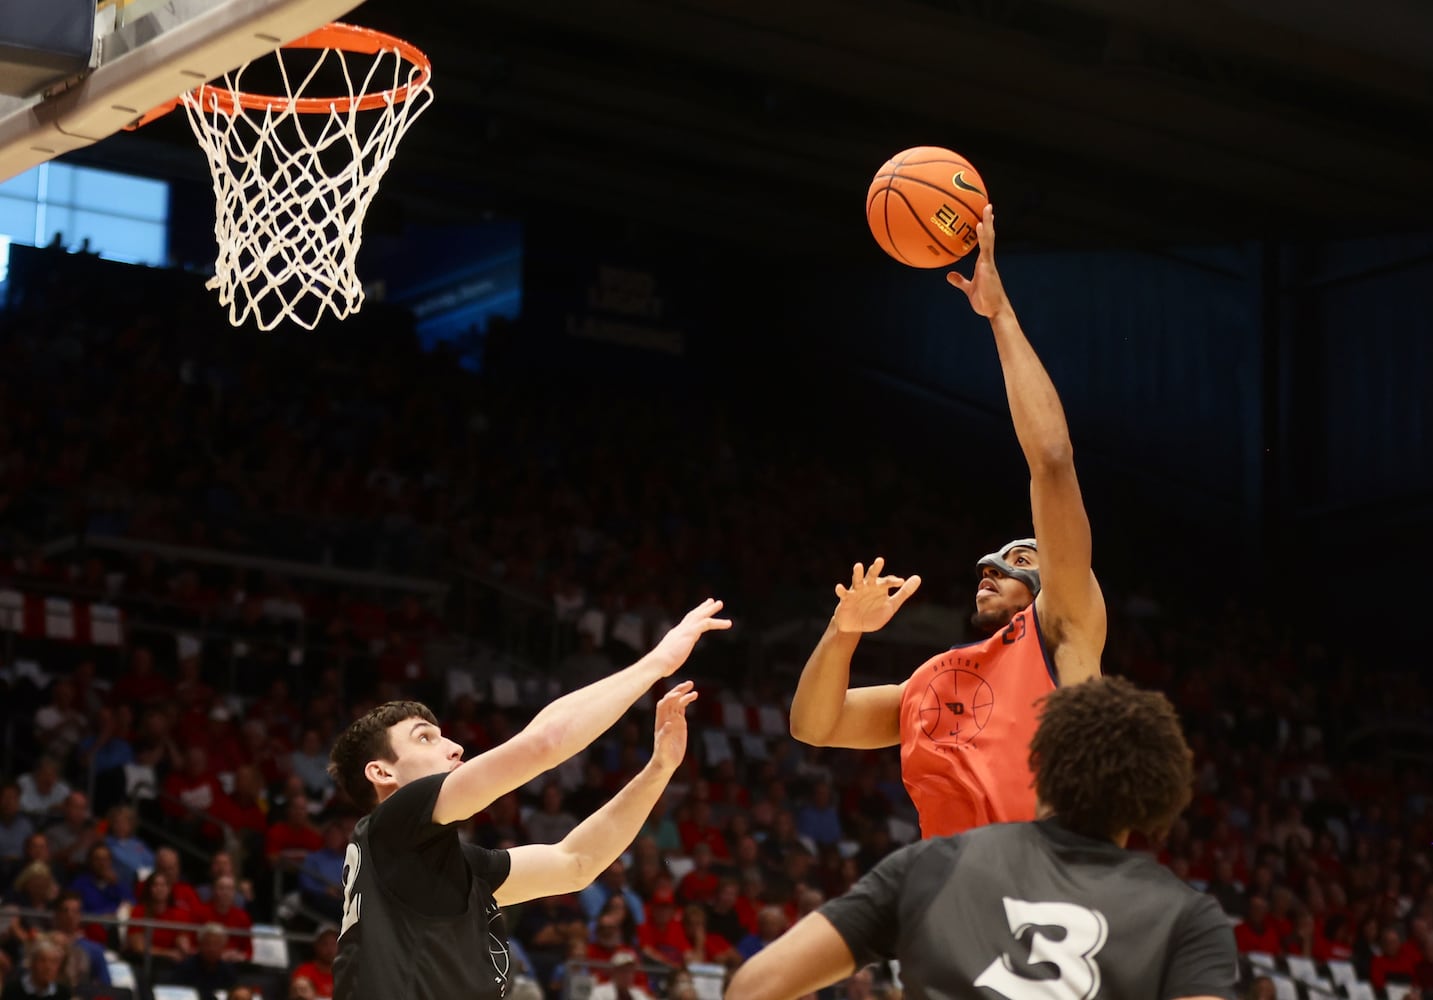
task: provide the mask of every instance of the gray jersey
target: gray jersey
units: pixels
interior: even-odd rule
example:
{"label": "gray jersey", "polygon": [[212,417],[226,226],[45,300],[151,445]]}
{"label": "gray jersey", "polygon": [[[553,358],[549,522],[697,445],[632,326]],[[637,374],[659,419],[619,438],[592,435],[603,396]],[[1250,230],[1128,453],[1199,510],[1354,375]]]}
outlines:
{"label": "gray jersey", "polygon": [[1166,1000],[1204,995],[1234,1000],[1238,958],[1229,921],[1213,898],[1197,892],[1149,857],[1073,833],[1052,820],[986,826],[960,835],[923,840],[888,856],[846,894],[820,909],[849,945],[858,967],[883,959],[898,959],[906,997],[1029,1000]]}

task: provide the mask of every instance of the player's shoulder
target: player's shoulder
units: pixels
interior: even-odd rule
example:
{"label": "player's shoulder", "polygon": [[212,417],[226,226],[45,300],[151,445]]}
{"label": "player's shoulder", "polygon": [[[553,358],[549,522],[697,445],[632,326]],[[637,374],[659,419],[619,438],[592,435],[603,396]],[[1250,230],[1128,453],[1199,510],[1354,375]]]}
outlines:
{"label": "player's shoulder", "polygon": [[1205,908],[1222,916],[1222,909],[1213,897],[1194,888],[1151,855],[1141,851],[1125,851],[1126,861],[1121,867],[1123,876],[1131,882],[1138,882],[1140,891],[1147,893],[1158,893],[1166,899],[1171,907],[1183,910],[1195,910]]}

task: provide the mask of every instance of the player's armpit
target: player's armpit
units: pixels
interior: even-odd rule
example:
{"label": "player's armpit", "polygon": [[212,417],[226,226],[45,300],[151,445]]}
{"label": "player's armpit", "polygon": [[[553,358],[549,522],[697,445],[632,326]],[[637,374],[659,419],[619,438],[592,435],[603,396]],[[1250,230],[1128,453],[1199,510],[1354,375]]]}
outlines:
{"label": "player's armpit", "polygon": [[792,1000],[847,978],[855,969],[854,959],[844,939],[825,916],[816,911],[807,916],[740,966],[734,974],[724,1000]]}
{"label": "player's armpit", "polygon": [[898,745],[900,741],[900,705],[904,685],[880,685],[848,689],[846,693],[841,711],[832,730],[816,745],[856,749],[879,749]]}
{"label": "player's armpit", "polygon": [[510,868],[507,878],[493,894],[498,906],[510,906],[537,898],[566,894],[585,887],[592,879],[584,880],[579,859],[559,845],[536,844],[515,847],[509,850]]}

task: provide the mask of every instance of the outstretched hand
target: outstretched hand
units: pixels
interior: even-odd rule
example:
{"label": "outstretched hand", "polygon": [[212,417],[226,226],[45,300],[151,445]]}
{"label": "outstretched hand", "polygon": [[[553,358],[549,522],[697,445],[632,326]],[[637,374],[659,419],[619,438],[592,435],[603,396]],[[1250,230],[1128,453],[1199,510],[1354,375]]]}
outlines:
{"label": "outstretched hand", "polygon": [[699,638],[708,631],[730,629],[731,620],[714,617],[724,607],[721,600],[708,598],[690,612],[662,638],[652,654],[660,664],[663,677],[669,676],[684,664]]}
{"label": "outstretched hand", "polygon": [[687,743],[687,724],[684,711],[698,696],[692,681],[685,681],[668,691],[658,703],[655,718],[655,736],[653,762],[657,767],[667,770],[675,770],[684,757]]}
{"label": "outstretched hand", "polygon": [[979,249],[972,278],[967,279],[957,271],[948,272],[947,281],[966,293],[975,312],[983,317],[992,318],[1007,307],[1009,303],[995,263],[995,234],[993,205],[987,204],[984,210],[983,219],[976,227]]}
{"label": "outstretched hand", "polygon": [[883,627],[910,596],[920,587],[921,579],[918,575],[907,578],[881,575],[884,567],[884,557],[877,557],[867,571],[860,562],[854,565],[851,586],[836,585],[835,592],[839,599],[834,618],[838,631],[846,633],[874,632]]}

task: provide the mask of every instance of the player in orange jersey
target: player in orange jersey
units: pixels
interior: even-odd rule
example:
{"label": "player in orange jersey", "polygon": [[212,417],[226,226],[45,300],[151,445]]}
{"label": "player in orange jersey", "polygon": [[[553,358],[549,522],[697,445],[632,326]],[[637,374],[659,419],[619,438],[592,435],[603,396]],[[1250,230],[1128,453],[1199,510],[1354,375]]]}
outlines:
{"label": "player in orange jersey", "polygon": [[987,207],[978,229],[979,251],[972,279],[952,272],[947,280],[966,294],[975,312],[991,322],[1016,435],[1029,465],[1035,538],[1017,540],[978,560],[980,576],[972,622],[988,638],[934,655],[904,683],[849,689],[850,663],[861,634],[881,629],[919,586],[921,578],[884,575],[884,559],[854,566],[850,587],[837,584],[838,606],[804,669],[790,710],[792,736],[808,744],[866,749],[901,745],[903,780],[918,811],[923,837],[947,835],[989,823],[1034,819],[1035,801],[1027,749],[1036,727],[1037,701],[1055,688],[1097,677],[1106,636],[1106,605],[1091,568],[1091,534],[1074,467],[1067,424],[1056,390],[1021,328],[995,268],[993,207]]}

